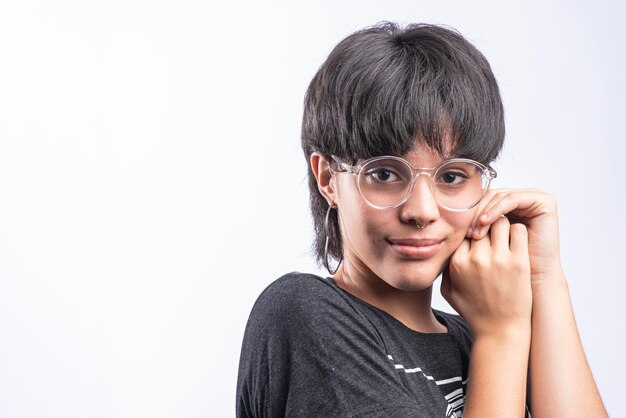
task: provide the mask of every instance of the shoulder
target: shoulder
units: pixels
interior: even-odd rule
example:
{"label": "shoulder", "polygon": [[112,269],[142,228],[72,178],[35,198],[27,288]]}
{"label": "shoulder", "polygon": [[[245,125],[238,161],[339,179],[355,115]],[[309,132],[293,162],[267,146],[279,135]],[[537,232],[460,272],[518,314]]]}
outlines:
{"label": "shoulder", "polygon": [[[238,416],[284,416],[288,415],[309,416],[330,416],[334,409],[344,411],[349,410],[344,389],[360,378],[360,371],[376,363],[381,369],[383,364],[389,366],[387,357],[380,350],[375,331],[364,321],[357,310],[330,280],[311,274],[292,272],[277,279],[263,291],[252,308],[243,338],[239,367],[237,391]],[[355,344],[359,349],[355,353]]]}
{"label": "shoulder", "polygon": [[[237,403],[238,416],[371,416],[378,410],[376,417],[385,412],[385,416],[400,416],[392,412],[411,403],[399,381],[398,373],[389,359],[380,335],[357,305],[330,280],[311,274],[292,272],[277,279],[263,291],[252,308],[244,336],[240,358],[237,391]],[[382,410],[380,404],[386,405],[390,401],[389,410]]]}
{"label": "shoulder", "polygon": [[306,341],[313,339],[328,338],[338,333],[353,332],[361,327],[363,321],[362,314],[358,309],[331,280],[312,274],[297,272],[291,272],[282,276],[273,282],[260,294],[251,311],[246,329],[247,336],[257,340],[282,340],[282,344],[289,340]]}
{"label": "shoulder", "polygon": [[311,296],[320,295],[326,295],[334,293],[333,285],[329,280],[314,274],[293,271],[282,276],[267,286],[258,299],[256,303],[279,299],[284,300],[287,296],[290,301],[307,301]]}
{"label": "shoulder", "polygon": [[335,287],[329,280],[313,274],[297,272],[291,272],[282,276],[270,284],[260,295],[254,305],[251,315],[267,315],[283,317],[292,317],[296,314],[307,316],[324,311],[342,304],[343,299]]}

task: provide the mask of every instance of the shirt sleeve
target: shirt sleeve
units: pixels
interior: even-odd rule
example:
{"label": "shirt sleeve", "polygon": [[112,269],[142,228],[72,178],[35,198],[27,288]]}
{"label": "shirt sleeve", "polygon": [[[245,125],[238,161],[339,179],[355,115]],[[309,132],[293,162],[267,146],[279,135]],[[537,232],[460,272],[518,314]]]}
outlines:
{"label": "shirt sleeve", "polygon": [[268,287],[261,295],[253,308],[245,331],[239,367],[236,408],[238,417],[300,417],[311,416],[398,417],[445,416],[445,405],[440,414],[433,415],[432,406],[418,405],[399,380],[399,376],[388,358],[381,340],[375,329],[338,294],[336,289],[312,275],[285,275]]}

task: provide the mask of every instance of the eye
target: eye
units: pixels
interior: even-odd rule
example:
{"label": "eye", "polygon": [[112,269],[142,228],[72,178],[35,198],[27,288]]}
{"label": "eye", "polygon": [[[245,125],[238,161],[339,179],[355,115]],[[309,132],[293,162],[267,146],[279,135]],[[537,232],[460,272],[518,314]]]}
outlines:
{"label": "eye", "polygon": [[400,176],[393,170],[388,168],[377,168],[370,170],[366,173],[366,177],[380,183],[388,183],[400,180]]}
{"label": "eye", "polygon": [[462,184],[469,178],[464,172],[456,170],[448,170],[441,173],[436,177],[438,182],[448,186],[457,186]]}

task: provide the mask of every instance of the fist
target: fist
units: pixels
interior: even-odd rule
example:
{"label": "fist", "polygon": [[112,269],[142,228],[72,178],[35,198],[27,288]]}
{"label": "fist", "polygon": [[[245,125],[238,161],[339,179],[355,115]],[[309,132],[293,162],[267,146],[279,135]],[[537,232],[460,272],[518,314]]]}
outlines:
{"label": "fist", "polygon": [[474,337],[489,334],[502,334],[521,325],[530,325],[532,306],[531,271],[529,253],[527,228],[521,223],[511,224],[507,218],[501,217],[491,225],[489,233],[479,240],[467,239],[463,242],[451,257],[447,271],[444,271],[441,288],[442,295],[455,310],[464,317],[470,328]]}

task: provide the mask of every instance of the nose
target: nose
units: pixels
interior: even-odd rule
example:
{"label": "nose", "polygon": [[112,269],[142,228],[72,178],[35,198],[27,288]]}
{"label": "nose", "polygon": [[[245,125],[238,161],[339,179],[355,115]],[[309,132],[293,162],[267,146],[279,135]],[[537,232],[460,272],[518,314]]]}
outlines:
{"label": "nose", "polygon": [[415,224],[416,222],[420,225],[425,226],[437,220],[440,216],[439,207],[431,189],[431,179],[429,175],[421,172],[417,177],[414,187],[406,202],[400,206],[400,215],[403,222]]}

